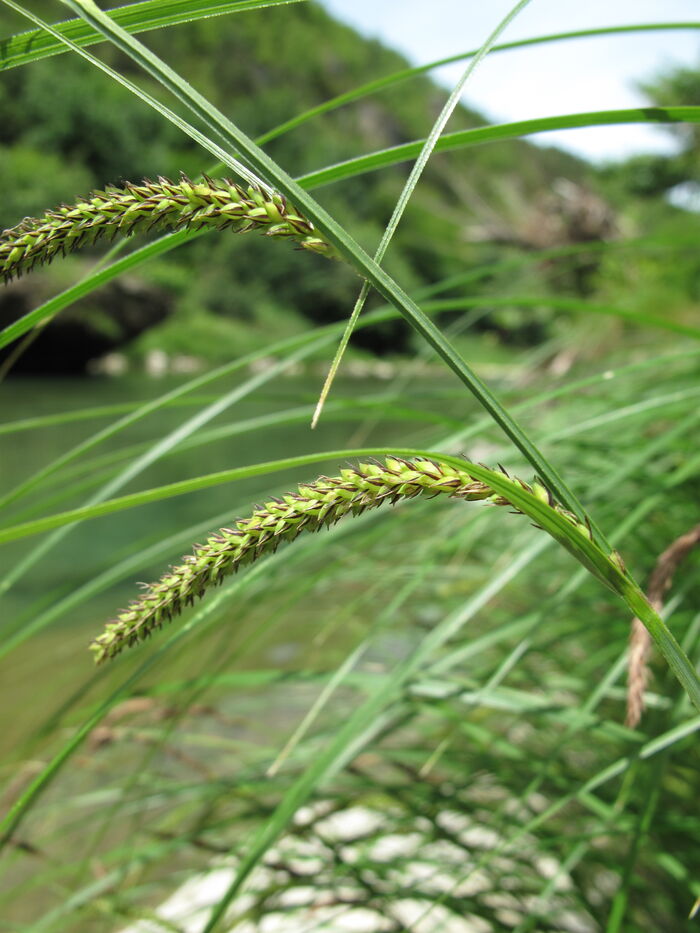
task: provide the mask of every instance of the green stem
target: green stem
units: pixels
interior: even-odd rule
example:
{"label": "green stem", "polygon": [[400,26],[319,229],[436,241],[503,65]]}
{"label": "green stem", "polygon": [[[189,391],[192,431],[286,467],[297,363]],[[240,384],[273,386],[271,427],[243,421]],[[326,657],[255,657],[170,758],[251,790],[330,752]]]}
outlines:
{"label": "green stem", "polygon": [[672,633],[658,613],[653,608],[640,588],[628,576],[621,583],[619,592],[633,614],[642,621],[660,652],[666,660],[672,671],[687,693],[692,703],[700,710],[700,685],[697,672],[690,662]]}

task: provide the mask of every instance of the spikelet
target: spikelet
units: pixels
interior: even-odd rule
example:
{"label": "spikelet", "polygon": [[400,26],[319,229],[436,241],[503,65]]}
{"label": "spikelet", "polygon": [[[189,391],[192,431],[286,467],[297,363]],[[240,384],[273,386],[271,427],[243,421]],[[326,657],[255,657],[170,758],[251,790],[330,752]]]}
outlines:
{"label": "spikelet", "polygon": [[241,233],[257,229],[267,236],[289,238],[301,248],[337,259],[335,248],[321,236],[310,221],[303,217],[279,192],[271,195],[252,187],[245,189],[228,179],[193,182],[183,174],[178,183],[161,177],[156,181],[144,180],[141,184],[127,183],[122,187],[111,187],[95,192],[71,205],[62,205],[38,218],[26,218],[17,225],[0,233],[0,274],[5,282],[28,272],[36,265],[51,262],[54,258],[104,238],[111,239],[118,234],[130,235],[158,230],[204,229],[231,230]]}
{"label": "spikelet", "polygon": [[[510,501],[487,484],[471,475],[467,461],[462,468],[422,458],[407,460],[389,456],[382,462],[364,463],[341,471],[340,476],[319,478],[313,482],[299,486],[296,492],[268,502],[246,519],[237,520],[231,528],[222,528],[202,545],[195,545],[193,552],[151,585],[110,623],[91,645],[97,663],[115,656],[124,648],[143,640],[213,586],[241,567],[275,551],[281,542],[294,540],[300,533],[318,531],[333,524],[347,514],[356,515],[386,503],[423,496],[445,495],[469,501],[486,500],[495,505],[515,507]],[[513,477],[511,482],[545,501],[585,535],[588,531],[574,516],[555,505],[549,493],[540,486],[532,487]]]}

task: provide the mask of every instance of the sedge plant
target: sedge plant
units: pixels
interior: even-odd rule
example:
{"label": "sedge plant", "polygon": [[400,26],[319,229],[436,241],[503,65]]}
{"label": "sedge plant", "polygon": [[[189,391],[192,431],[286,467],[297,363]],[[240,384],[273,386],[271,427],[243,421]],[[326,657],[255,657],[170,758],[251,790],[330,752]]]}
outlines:
{"label": "sedge plant", "polygon": [[[431,303],[405,290],[309,192],[315,187],[429,151],[420,143],[332,165],[298,180],[133,35],[185,15],[168,4],[132,3],[110,18],[90,3],[73,0],[74,21],[54,28],[17,3],[4,5],[31,17],[41,43],[17,36],[1,54],[15,67],[63,50],[82,55],[222,161],[226,169],[107,187],[7,229],[0,238],[0,270],[6,282],[105,238],[159,232],[162,238],[129,252],[3,330],[4,346],[106,281],[193,239],[254,230],[348,265],[388,303],[357,321],[360,327],[402,315],[459,381],[440,384],[436,398],[405,400],[400,384],[388,391],[389,402],[339,393],[319,424],[341,443],[286,455],[211,472],[116,496],[145,469],[192,449],[197,465],[228,439],[244,436],[261,445],[261,426],[294,429],[314,406],[272,410],[268,416],[200,431],[313,352],[331,350],[344,325],[316,328],[274,345],[279,367],[210,398],[196,416],[182,421],[177,406],[184,398],[268,354],[268,348],[140,405],[17,483],[4,497],[3,545],[51,532],[7,567],[3,589],[10,594],[78,534],[88,543],[98,520],[125,521],[125,546],[96,573],[45,605],[40,599],[7,624],[4,651],[8,658],[49,638],[58,621],[84,611],[98,662],[114,658],[187,608],[184,623],[94,674],[75,643],[51,643],[77,670],[20,742],[24,761],[44,759],[34,770],[20,763],[10,779],[4,837],[21,895],[2,894],[8,917],[33,929],[121,929],[154,911],[178,880],[224,871],[227,883],[201,910],[201,930],[256,929],[268,919],[319,910],[309,879],[334,911],[371,910],[375,929],[432,929],[466,917],[491,929],[638,929],[658,914],[679,928],[698,893],[686,841],[695,824],[687,815],[700,688],[694,665],[700,623],[689,609],[693,575],[678,578],[668,618],[644,596],[643,572],[687,526],[688,493],[700,465],[686,442],[696,428],[696,349],[672,341],[697,336],[688,320],[669,321],[663,352],[644,342],[649,315],[621,304],[611,316],[639,328],[640,356],[552,386],[533,351],[511,362],[523,382],[539,382],[529,407],[506,383],[504,404],[431,316],[481,300],[473,294]],[[647,695],[649,734],[624,728],[625,629],[632,615],[646,627],[664,663]],[[222,492],[216,515],[181,526],[129,531],[137,505],[152,508],[207,489]],[[160,577],[99,633],[95,610],[116,598],[115,585],[143,575],[207,532],[206,542]],[[265,647],[292,625],[308,650],[299,665],[285,672],[265,663]],[[158,95],[85,50],[106,38],[157,82]],[[108,407],[8,422],[2,429],[16,435],[112,414]],[[191,19],[251,9],[274,29],[271,3],[192,3],[185,10]],[[527,129],[484,127],[431,141],[436,150],[498,140]],[[350,840],[323,822],[360,806],[370,824]],[[176,419],[146,446],[127,433],[153,412]],[[234,521],[227,501],[232,482],[253,482],[264,505],[251,509],[239,493]],[[698,107],[635,114],[634,119],[698,120]],[[453,500],[508,506],[529,524]],[[292,712],[292,739],[265,712],[271,707]],[[385,838],[403,839],[404,856],[381,855]],[[393,81],[391,75],[348,96],[360,100]],[[587,122],[625,122],[634,116],[599,112]],[[123,446],[92,462],[94,447],[123,441]],[[258,726],[254,741],[240,732],[236,716]],[[574,126],[585,118],[564,114],[545,125]],[[23,858],[44,858],[39,874],[24,872]],[[579,300],[566,311],[596,313],[595,303]],[[481,443],[487,450],[471,459],[453,454]],[[284,120],[280,134],[308,118],[299,113]],[[402,887],[416,887],[409,920]],[[346,654],[323,656],[322,647],[335,641]],[[268,478],[283,469],[293,474],[288,485]],[[556,359],[567,347],[555,336],[549,349]],[[508,463],[509,471],[482,466],[481,459]],[[76,858],[55,858],[69,840]],[[508,281],[513,257],[505,257],[501,275]],[[640,872],[654,880],[640,895]],[[318,462],[330,475],[309,479]],[[87,832],[80,812],[96,817]],[[498,280],[498,260],[485,273]]]}

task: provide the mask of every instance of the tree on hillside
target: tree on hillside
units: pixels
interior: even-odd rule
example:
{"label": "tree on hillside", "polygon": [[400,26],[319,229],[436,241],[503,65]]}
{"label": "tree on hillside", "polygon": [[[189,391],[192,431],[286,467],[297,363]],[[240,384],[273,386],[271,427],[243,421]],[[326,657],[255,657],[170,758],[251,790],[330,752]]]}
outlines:
{"label": "tree on hillside", "polygon": [[[663,128],[677,141],[678,151],[670,155],[657,153],[634,156],[615,166],[611,173],[629,194],[644,197],[654,197],[667,194],[674,188],[682,184],[700,185],[700,168],[697,161],[700,150],[700,125],[688,123],[674,123]],[[700,100],[700,68],[678,67],[639,84],[640,89],[646,95],[652,105],[662,107],[671,106],[694,105]]]}

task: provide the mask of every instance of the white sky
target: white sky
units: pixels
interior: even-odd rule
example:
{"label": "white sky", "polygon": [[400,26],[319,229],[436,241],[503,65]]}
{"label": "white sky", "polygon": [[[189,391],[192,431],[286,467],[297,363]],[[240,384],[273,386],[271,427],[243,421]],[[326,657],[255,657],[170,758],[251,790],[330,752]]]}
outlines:
{"label": "white sky", "polygon": [[[635,88],[635,82],[649,78],[674,65],[700,66],[700,29],[573,40],[495,54],[483,62],[468,82],[463,99],[496,123],[558,114],[633,107],[649,103]],[[335,17],[404,54],[412,64],[420,64],[478,47],[513,6],[516,0],[319,0]],[[501,41],[607,25],[700,20],[700,0],[533,0],[498,39]],[[552,132],[531,137],[533,142],[556,145],[597,161],[619,158],[637,152],[672,151],[673,143],[668,133],[657,127],[627,125]],[[434,78],[448,88],[454,84],[466,65],[460,63],[432,72]]]}

